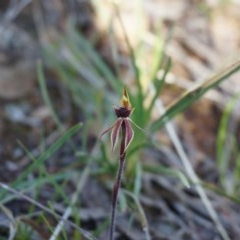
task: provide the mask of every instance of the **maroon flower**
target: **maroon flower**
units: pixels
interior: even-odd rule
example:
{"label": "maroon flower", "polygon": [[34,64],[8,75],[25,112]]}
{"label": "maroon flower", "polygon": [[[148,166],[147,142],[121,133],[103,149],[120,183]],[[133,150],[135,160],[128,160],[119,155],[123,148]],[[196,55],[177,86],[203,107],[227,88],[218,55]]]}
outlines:
{"label": "maroon flower", "polygon": [[116,181],[113,188],[112,195],[112,206],[110,227],[109,236],[109,240],[113,240],[113,238],[115,227],[115,216],[117,200],[124,168],[125,159],[126,151],[132,140],[133,140],[134,134],[131,124],[132,122],[136,127],[140,128],[129,118],[133,110],[130,103],[128,94],[126,88],[124,88],[122,100],[121,98],[121,106],[117,108],[116,106],[114,109],[117,117],[117,121],[109,128],[102,133],[101,136],[105,134],[109,131],[111,131],[111,140],[112,150],[114,150],[118,141],[119,135],[121,133],[120,151],[119,160],[119,166],[116,178]]}
{"label": "maroon flower", "polygon": [[122,142],[120,152],[121,155],[125,153],[128,147],[133,139],[134,135],[134,132],[131,125],[132,120],[128,117],[131,115],[133,109],[131,107],[128,94],[126,88],[124,88],[122,100],[121,98],[121,106],[117,108],[116,106],[114,109],[117,117],[117,121],[109,128],[102,133],[101,136],[105,134],[109,131],[111,131],[111,139],[112,151],[114,150],[118,141],[119,134],[120,130],[122,134]]}

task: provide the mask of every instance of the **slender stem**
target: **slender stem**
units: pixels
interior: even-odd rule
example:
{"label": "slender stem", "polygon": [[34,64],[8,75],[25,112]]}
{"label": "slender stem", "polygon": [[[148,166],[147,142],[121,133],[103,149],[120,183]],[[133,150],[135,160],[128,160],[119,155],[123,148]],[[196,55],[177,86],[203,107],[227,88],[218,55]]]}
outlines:
{"label": "slender stem", "polygon": [[120,187],[123,171],[124,167],[125,159],[126,152],[125,154],[125,146],[126,130],[125,123],[123,122],[121,127],[122,131],[122,136],[120,150],[120,154],[118,171],[117,176],[112,192],[112,203],[111,218],[110,225],[109,240],[113,240],[113,237],[115,229],[116,208],[118,196],[118,194]]}

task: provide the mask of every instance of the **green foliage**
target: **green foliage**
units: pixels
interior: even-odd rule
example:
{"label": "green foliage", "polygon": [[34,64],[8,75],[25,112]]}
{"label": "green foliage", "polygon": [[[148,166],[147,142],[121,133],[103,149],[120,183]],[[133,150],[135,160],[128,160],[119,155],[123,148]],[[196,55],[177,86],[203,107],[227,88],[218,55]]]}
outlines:
{"label": "green foliage", "polygon": [[42,63],[39,60],[37,63],[37,73],[39,82],[40,90],[42,94],[42,96],[46,105],[51,112],[52,117],[54,121],[59,128],[59,129],[63,130],[64,128],[59,118],[54,110],[54,108],[51,100],[47,90],[46,82],[45,77],[43,71]]}
{"label": "green foliage", "polygon": [[18,183],[25,179],[29,174],[35,170],[39,169],[43,164],[43,163],[51,157],[61,146],[65,143],[74,135],[79,132],[79,131],[82,126],[82,124],[76,124],[76,125],[72,127],[64,133],[62,137],[61,137],[54,143],[44,152],[37,158],[35,160],[21,175],[13,185],[15,188]]}
{"label": "green foliage", "polygon": [[14,239],[15,240],[31,240],[32,238],[33,230],[30,226],[23,223],[19,222],[17,230],[17,233]]}
{"label": "green foliage", "polygon": [[[240,150],[238,144],[237,137],[235,132],[229,131],[230,125],[231,115],[236,105],[239,101],[239,94],[236,94],[227,104],[223,112],[219,127],[217,139],[217,153],[216,151],[217,158],[217,162],[219,173],[221,183],[227,193],[232,195],[238,197],[240,196],[240,187],[239,183],[240,177]],[[231,163],[231,159],[233,159],[233,163]]]}
{"label": "green foliage", "polygon": [[195,85],[189,90],[182,94],[182,96],[171,104],[172,105],[168,106],[166,111],[164,115],[162,116],[152,124],[151,128],[152,132],[158,129],[163,126],[163,124],[167,122],[167,121],[175,116],[180,113],[192,104],[202,96],[208,91],[213,88],[217,86],[221,81],[225,80],[240,69],[240,60],[232,65],[223,70],[216,74],[212,77]]}

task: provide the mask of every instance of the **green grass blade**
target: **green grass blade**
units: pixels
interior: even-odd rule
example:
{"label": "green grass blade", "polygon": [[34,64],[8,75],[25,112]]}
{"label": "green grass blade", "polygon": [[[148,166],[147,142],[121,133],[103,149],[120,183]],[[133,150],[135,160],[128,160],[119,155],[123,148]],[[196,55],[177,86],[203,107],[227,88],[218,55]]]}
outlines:
{"label": "green grass blade", "polygon": [[[69,205],[70,202],[67,195],[64,191],[64,185],[59,186],[54,175],[48,173],[47,169],[46,169],[45,165],[40,165],[38,168],[40,173],[38,177],[38,179],[45,179],[49,182],[48,183],[52,184],[55,190],[55,194],[61,196],[66,204]],[[33,156],[32,156],[31,152],[29,152],[27,148],[21,143],[20,144],[21,147],[24,151],[29,157],[32,161],[33,162],[34,162],[38,160]],[[39,189],[39,187],[40,186],[36,185],[36,189]]]}
{"label": "green grass blade", "polygon": [[215,185],[202,181],[200,185],[206,189],[210,189],[209,190],[214,192],[219,195],[239,205],[240,205],[240,201],[239,197],[236,197],[227,193],[226,191],[221,189]]}
{"label": "green grass blade", "polygon": [[65,143],[74,135],[78,132],[82,126],[82,124],[80,123],[72,127],[61,137],[54,143],[53,142],[52,146],[47,149],[41,156],[37,158],[37,160],[30,165],[20,176],[15,182],[12,186],[14,187],[26,177],[33,171],[39,167],[42,164],[51,156]]}
{"label": "green grass blade", "polygon": [[142,166],[141,162],[137,162],[136,167],[135,179],[134,184],[134,195],[137,197],[139,197],[141,191],[142,179],[143,170],[142,172]]}
{"label": "green grass blade", "polygon": [[[211,218],[219,232],[219,233],[224,240],[230,240],[230,239],[217,214],[217,213],[213,207],[205,191],[201,185],[200,186],[200,181],[192,166],[188,157],[175,130],[173,125],[171,121],[166,122],[166,129],[179,156],[185,169],[188,176],[194,186],[207,210]],[[156,108],[160,114],[165,112],[164,106],[163,105],[160,99],[158,99],[156,103]]]}
{"label": "green grass blade", "polygon": [[[49,183],[49,179],[45,179],[41,178],[41,179],[38,178],[34,180],[36,181],[31,181],[31,182],[27,180],[25,181],[19,182],[17,186],[18,190],[24,193],[42,186]],[[61,181],[62,181],[65,179],[69,179],[74,176],[76,175],[77,176],[80,174],[78,173],[73,173],[72,171],[70,172],[62,173],[58,173],[51,176],[53,177],[56,182]],[[9,195],[4,198],[2,196],[4,190],[1,189],[0,193],[1,195],[1,199],[0,204],[5,204],[15,198],[15,196],[13,195]]]}
{"label": "green grass blade", "polygon": [[233,97],[228,103],[224,110],[221,118],[218,132],[216,145],[217,151],[217,164],[219,171],[221,184],[224,186],[226,176],[228,161],[228,156],[227,152],[228,150],[226,146],[231,147],[227,145],[229,141],[228,130],[228,124],[230,116],[234,108],[239,97],[239,94],[234,96]]}
{"label": "green grass blade", "polygon": [[240,153],[238,153],[238,155],[236,159],[235,167],[234,172],[234,192],[237,197],[238,195],[238,199],[239,199],[240,189]]}
{"label": "green grass blade", "polygon": [[41,92],[45,103],[50,110],[52,117],[54,121],[59,128],[59,129],[63,130],[63,126],[56,113],[53,107],[52,102],[49,96],[46,84],[46,81],[44,76],[43,69],[41,61],[38,61],[37,64],[37,74],[39,82]]}
{"label": "green grass blade", "polygon": [[[39,202],[38,202],[26,195],[25,195],[11,187],[4,183],[0,182],[0,188],[2,188],[18,197],[23,199],[33,204],[42,210],[51,215],[55,217],[60,220],[62,220],[62,217],[58,214]],[[79,230],[86,238],[87,239],[96,240],[96,238],[94,237],[88,232],[71,221],[70,221],[66,219],[63,221],[70,226],[75,228]]]}
{"label": "green grass blade", "polygon": [[153,123],[151,127],[151,131],[155,131],[159,128],[163,126],[168,120],[172,118],[177,114],[185,109],[198,99],[203,95],[209,90],[213,88],[221,82],[229,77],[240,69],[240,61],[237,61],[237,62],[225,69],[221,71],[215,75],[211,78],[206,80],[199,84],[199,83],[194,86],[191,90],[186,91],[183,95],[167,108],[165,113],[157,120]]}
{"label": "green grass blade", "polygon": [[154,89],[155,91],[154,90],[154,95],[152,99],[149,107],[147,111],[147,115],[150,116],[151,113],[155,103],[160,94],[163,87],[164,86],[166,77],[168,72],[170,71],[171,67],[171,58],[168,58],[167,61],[166,66],[162,79],[158,80],[156,75],[155,78],[153,82]]}
{"label": "green grass blade", "polygon": [[89,59],[93,66],[93,69],[98,70],[99,74],[101,74],[108,83],[114,90],[118,92],[119,90],[119,83],[120,83],[116,77],[112,72],[110,69],[90,43],[81,34],[75,30],[72,24],[69,28],[70,34],[74,40],[72,42],[74,47],[75,46],[81,46],[81,49],[76,50],[80,53],[84,53],[85,56]]}
{"label": "green grass blade", "polygon": [[145,233],[146,240],[151,240],[151,235],[150,237],[148,222],[146,216],[146,215],[142,206],[140,202],[138,197],[134,194],[128,191],[123,189],[124,190],[122,190],[124,194],[132,198],[134,201],[139,212],[142,227]]}
{"label": "green grass blade", "polygon": [[179,170],[174,169],[166,167],[160,166],[153,166],[143,165],[143,169],[148,172],[150,172],[156,174],[164,174],[162,175],[172,176],[179,179],[185,187],[189,188],[190,186],[190,184],[186,176]]}

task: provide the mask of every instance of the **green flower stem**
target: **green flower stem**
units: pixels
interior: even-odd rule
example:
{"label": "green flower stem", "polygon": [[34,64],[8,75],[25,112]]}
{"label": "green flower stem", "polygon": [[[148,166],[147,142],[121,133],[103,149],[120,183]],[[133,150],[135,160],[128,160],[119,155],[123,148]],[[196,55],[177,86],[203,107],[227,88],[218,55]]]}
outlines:
{"label": "green flower stem", "polygon": [[125,148],[126,129],[126,128],[124,121],[121,127],[122,132],[122,136],[120,150],[119,166],[116,180],[113,188],[112,195],[112,203],[111,218],[110,225],[109,240],[113,240],[113,237],[115,229],[115,228],[116,208],[118,196],[119,191],[122,177],[124,166],[126,153]]}

